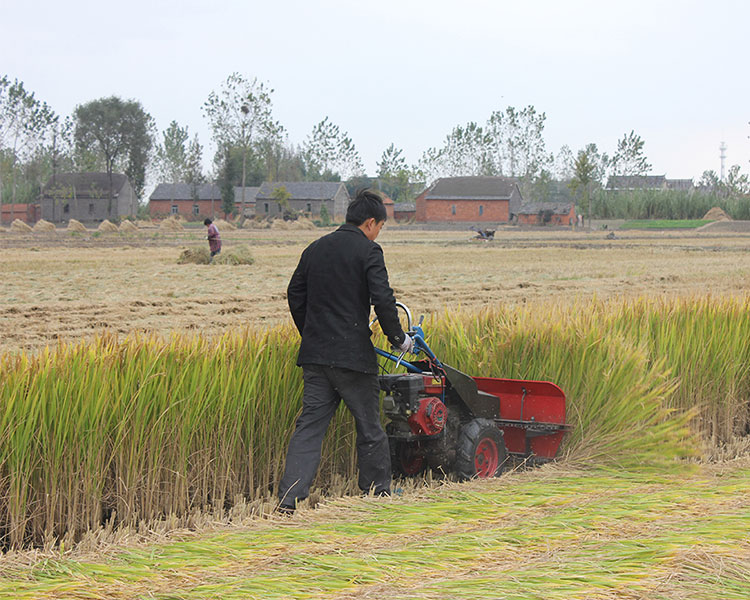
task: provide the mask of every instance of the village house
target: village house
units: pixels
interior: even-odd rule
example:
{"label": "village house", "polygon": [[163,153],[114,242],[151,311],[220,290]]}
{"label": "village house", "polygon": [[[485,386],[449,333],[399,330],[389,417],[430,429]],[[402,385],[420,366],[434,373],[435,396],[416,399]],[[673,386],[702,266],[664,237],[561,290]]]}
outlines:
{"label": "village house", "polygon": [[149,215],[156,219],[179,215],[189,221],[198,221],[208,217],[213,218],[222,214],[222,203],[220,189],[218,185],[210,183],[201,184],[175,183],[159,183],[149,198]]}
{"label": "village house", "polygon": [[0,224],[5,225],[10,225],[14,220],[18,219],[29,225],[34,225],[41,217],[41,206],[37,203],[15,203],[13,204],[4,204],[0,205]]}
{"label": "village house", "polygon": [[[245,203],[244,216],[247,218],[252,218],[255,214],[256,197],[260,189],[260,186],[248,187],[244,187],[245,193]],[[242,197],[243,187],[234,187],[234,196],[235,212],[238,216],[242,214]]]}
{"label": "village house", "polygon": [[694,189],[693,179],[667,179],[665,175],[640,175],[636,176],[610,176],[607,183],[606,191],[620,192],[642,190],[650,190],[659,191],[668,190],[691,191]]}
{"label": "village house", "polygon": [[517,215],[522,203],[521,192],[516,182],[511,178],[492,176],[467,176],[459,177],[440,178],[418,196],[415,201],[416,209],[415,214],[417,222],[433,222],[508,223]]}
{"label": "village house", "polygon": [[67,222],[71,219],[86,222],[113,220],[136,216],[138,201],[127,175],[114,173],[110,176],[105,172],[59,173],[50,178],[43,188],[40,200],[41,210],[41,218],[54,223]]}
{"label": "village house", "polygon": [[394,203],[394,219],[397,221],[405,221],[414,220],[416,211],[415,204],[416,203],[410,202],[406,203]]}
{"label": "village house", "polygon": [[517,214],[517,223],[520,225],[561,225],[568,226],[573,225],[576,221],[575,205],[571,202],[537,202],[533,203],[526,203],[522,205]]}
{"label": "village house", "polygon": [[285,208],[278,199],[279,194],[276,190],[283,187],[289,196],[286,201],[290,210],[303,213],[313,218],[320,218],[321,207],[325,206],[327,214],[332,221],[343,221],[345,217],[350,198],[345,185],[340,182],[267,182],[262,184],[256,197],[255,212],[256,217],[281,216]]}

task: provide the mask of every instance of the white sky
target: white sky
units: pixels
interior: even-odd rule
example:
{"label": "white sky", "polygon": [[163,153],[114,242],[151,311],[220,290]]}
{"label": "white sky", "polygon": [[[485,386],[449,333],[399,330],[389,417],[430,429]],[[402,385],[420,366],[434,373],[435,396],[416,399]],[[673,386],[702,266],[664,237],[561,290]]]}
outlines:
{"label": "white sky", "polygon": [[[698,179],[705,169],[720,170],[718,144],[727,143],[727,167],[739,163],[745,173],[750,169],[750,68],[750,3],[745,0],[631,0],[627,1],[577,0],[380,0],[365,3],[348,0],[197,1],[193,0],[66,1],[0,0],[0,73],[19,79],[60,114],[69,115],[78,104],[110,95],[138,99],[163,131],[173,119],[197,132],[205,147],[211,139],[200,107],[233,70],[271,83],[275,116],[287,129],[290,141],[299,144],[325,115],[351,135],[371,176],[384,149],[391,143],[403,149],[409,164],[415,163],[427,147],[439,145],[455,125],[486,121],[492,111],[532,104],[547,115],[545,134],[548,149],[556,153],[564,143],[575,152],[591,141],[611,155],[619,138],[632,129],[642,137],[654,174]],[[204,156],[204,167],[211,166],[211,156]]]}

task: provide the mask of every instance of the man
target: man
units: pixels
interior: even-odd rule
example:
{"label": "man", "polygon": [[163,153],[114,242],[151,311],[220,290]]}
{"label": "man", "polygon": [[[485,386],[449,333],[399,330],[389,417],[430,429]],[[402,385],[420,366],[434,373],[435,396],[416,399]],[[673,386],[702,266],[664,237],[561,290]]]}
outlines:
{"label": "man", "polygon": [[207,218],[203,222],[207,229],[207,238],[209,243],[210,255],[210,261],[212,261],[215,255],[220,254],[222,245],[218,229],[215,224],[213,224],[211,219]]}
{"label": "man", "polygon": [[389,496],[391,481],[389,441],[380,423],[378,367],[369,329],[370,307],[374,306],[381,327],[392,345],[402,351],[410,351],[413,342],[400,326],[393,292],[389,285],[382,249],[375,241],[386,219],[386,210],[381,198],[370,190],[362,190],[349,205],[344,226],[314,242],[305,249],[288,286],[288,302],[293,319],[302,337],[297,364],[303,368],[304,387],[303,408],[289,446],[284,474],[279,487],[280,512],[289,514],[295,510],[298,502],[309,495],[309,488],[319,466],[322,442],[331,419],[341,399],[353,415],[356,423],[359,476],[358,483],[361,490]]}

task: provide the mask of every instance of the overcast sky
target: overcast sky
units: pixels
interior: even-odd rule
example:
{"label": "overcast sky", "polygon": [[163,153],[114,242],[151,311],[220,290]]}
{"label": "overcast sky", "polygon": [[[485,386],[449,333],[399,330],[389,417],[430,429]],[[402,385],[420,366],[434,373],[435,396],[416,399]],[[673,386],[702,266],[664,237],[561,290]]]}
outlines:
{"label": "overcast sky", "polygon": [[720,172],[719,144],[727,142],[727,165],[740,164],[744,172],[750,171],[750,34],[750,3],[745,0],[631,0],[622,2],[594,0],[380,0],[365,3],[348,0],[202,1],[187,0],[119,2],[0,0],[0,73],[19,79],[60,114],[69,115],[78,104],[112,95],[139,100],[163,131],[173,119],[186,126],[207,146],[211,137],[200,107],[233,70],[271,84],[275,117],[286,127],[290,141],[299,144],[326,115],[352,137],[371,176],[384,149],[392,143],[403,149],[408,162],[413,165],[427,147],[438,146],[455,125],[486,121],[494,110],[531,105],[547,115],[545,140],[553,153],[566,143],[574,152],[592,141],[611,155],[619,138],[632,129],[642,137],[654,174],[697,179],[706,168]]}

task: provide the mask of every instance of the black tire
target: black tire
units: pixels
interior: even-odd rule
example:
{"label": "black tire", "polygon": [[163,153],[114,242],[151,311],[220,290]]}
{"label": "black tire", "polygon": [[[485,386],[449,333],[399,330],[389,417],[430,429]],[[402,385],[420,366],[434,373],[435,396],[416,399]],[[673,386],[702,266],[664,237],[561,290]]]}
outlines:
{"label": "black tire", "polygon": [[475,418],[461,427],[458,438],[455,468],[455,472],[461,480],[476,478],[496,477],[501,474],[505,466],[508,456],[502,432],[490,419]]}
{"label": "black tire", "polygon": [[392,475],[398,477],[414,477],[418,476],[424,472],[428,463],[421,451],[421,446],[419,442],[408,442],[399,440],[391,443],[391,457]]}

